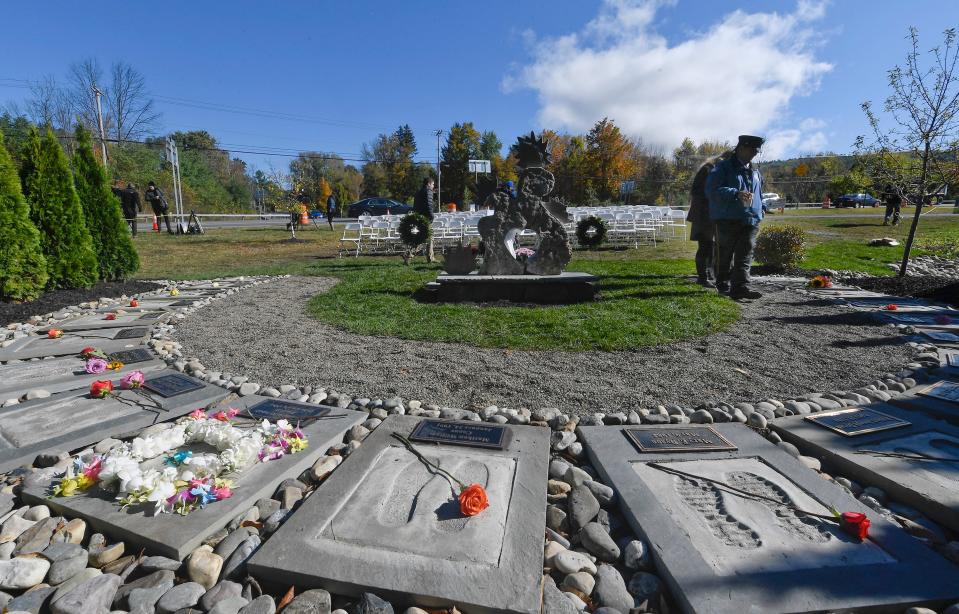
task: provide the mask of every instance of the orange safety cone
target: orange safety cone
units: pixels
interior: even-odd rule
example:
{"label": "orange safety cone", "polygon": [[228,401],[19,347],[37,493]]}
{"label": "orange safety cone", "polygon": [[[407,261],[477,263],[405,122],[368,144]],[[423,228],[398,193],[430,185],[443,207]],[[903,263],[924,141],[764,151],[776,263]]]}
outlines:
{"label": "orange safety cone", "polygon": [[155,214],[153,215],[152,230],[154,231],[159,232],[158,220],[156,215]]}

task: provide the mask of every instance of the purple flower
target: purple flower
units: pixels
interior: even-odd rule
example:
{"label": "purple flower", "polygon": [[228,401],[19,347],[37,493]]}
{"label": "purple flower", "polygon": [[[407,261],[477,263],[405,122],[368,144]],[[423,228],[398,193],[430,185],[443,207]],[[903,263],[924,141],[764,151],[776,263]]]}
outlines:
{"label": "purple flower", "polygon": [[99,374],[105,372],[107,368],[107,361],[101,358],[93,357],[87,360],[85,364],[85,371],[89,374]]}

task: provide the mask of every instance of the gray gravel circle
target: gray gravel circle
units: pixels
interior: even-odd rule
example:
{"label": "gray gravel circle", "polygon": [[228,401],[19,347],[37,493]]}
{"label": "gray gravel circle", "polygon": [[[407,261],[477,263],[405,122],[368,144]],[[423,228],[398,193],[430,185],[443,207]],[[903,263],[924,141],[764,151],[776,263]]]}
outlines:
{"label": "gray gravel circle", "polygon": [[357,397],[380,398],[395,396],[450,407],[557,407],[566,412],[582,415],[599,411],[625,410],[671,403],[692,406],[708,401],[753,402],[769,397],[784,399],[806,393],[861,387],[884,373],[899,371],[915,353],[892,327],[879,325],[867,315],[784,287],[756,285],[766,296],[742,305],[742,318],[728,331],[689,341],[625,352],[571,352],[503,350],[354,334],[309,318],[305,312],[308,299],[331,288],[337,280],[317,277],[289,277],[254,286],[196,311],[178,325],[174,336],[183,346],[183,355],[197,358],[208,368],[247,376],[264,385],[296,384],[331,389]]}

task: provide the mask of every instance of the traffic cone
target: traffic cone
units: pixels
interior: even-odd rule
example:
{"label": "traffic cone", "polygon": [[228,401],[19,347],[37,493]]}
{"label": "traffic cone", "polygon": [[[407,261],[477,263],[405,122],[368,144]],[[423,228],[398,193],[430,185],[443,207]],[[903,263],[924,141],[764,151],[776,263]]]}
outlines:
{"label": "traffic cone", "polygon": [[156,215],[154,213],[153,218],[152,227],[152,231],[160,232],[159,231],[158,220]]}

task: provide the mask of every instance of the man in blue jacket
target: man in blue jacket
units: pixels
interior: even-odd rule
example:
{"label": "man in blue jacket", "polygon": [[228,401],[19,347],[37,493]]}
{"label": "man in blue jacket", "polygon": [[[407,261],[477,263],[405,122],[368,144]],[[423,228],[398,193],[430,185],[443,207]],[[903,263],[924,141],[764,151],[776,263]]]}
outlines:
{"label": "man in blue jacket", "polygon": [[764,214],[762,203],[763,180],[761,174],[751,163],[765,140],[759,136],[740,135],[733,156],[716,164],[706,180],[706,193],[709,200],[709,216],[715,224],[718,256],[716,263],[716,284],[720,293],[727,293],[734,299],[759,299],[761,294],[749,288],[751,265],[759,224]]}

